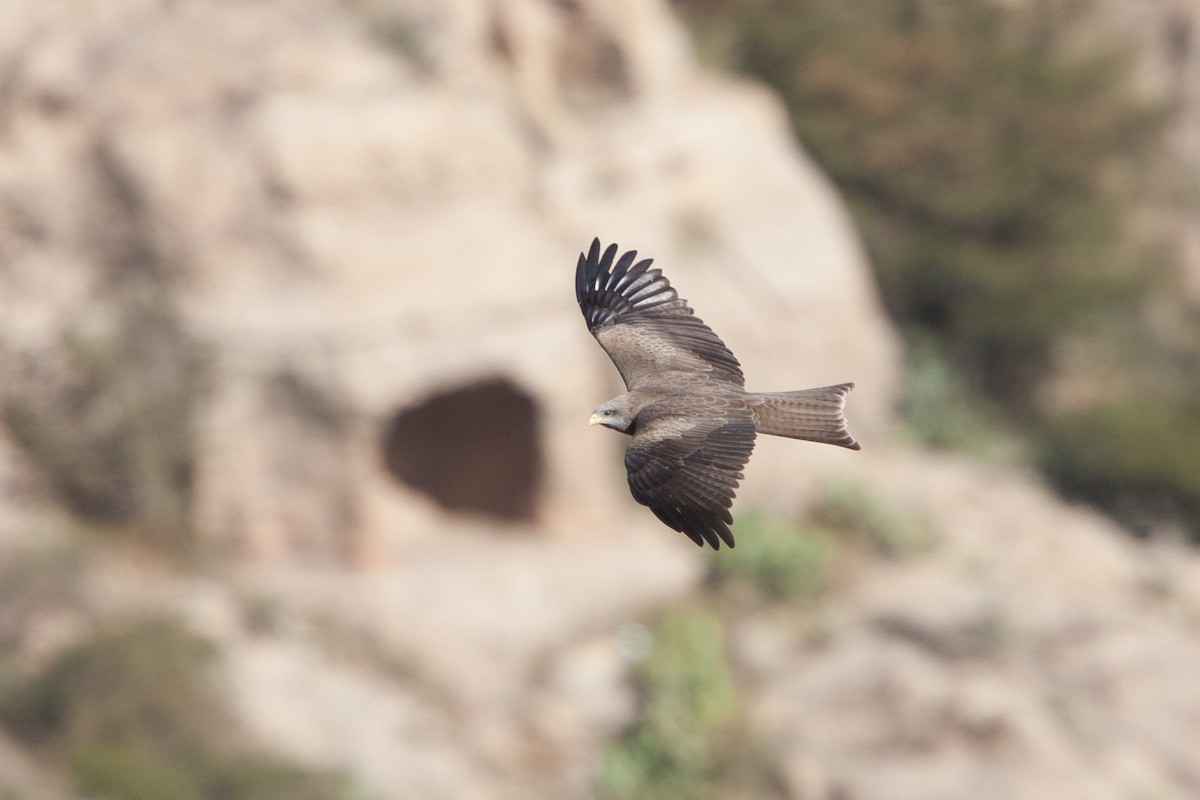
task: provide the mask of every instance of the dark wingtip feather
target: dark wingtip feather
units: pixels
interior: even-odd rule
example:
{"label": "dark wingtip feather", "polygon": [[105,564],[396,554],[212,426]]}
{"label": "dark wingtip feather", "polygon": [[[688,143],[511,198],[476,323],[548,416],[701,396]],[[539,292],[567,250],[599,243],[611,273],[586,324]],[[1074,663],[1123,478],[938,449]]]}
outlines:
{"label": "dark wingtip feather", "polygon": [[598,274],[607,274],[611,268],[612,263],[619,249],[617,243],[612,243],[605,249],[603,254],[600,259],[598,266]]}
{"label": "dark wingtip feather", "polygon": [[587,261],[585,255],[581,253],[577,263],[575,282],[577,301],[582,304],[586,291]]}
{"label": "dark wingtip feather", "polygon": [[723,525],[717,530],[721,537],[721,538],[730,549],[735,548],[735,542],[732,530],[727,525]]}
{"label": "dark wingtip feather", "polygon": [[577,266],[576,283],[577,300],[591,329],[614,320],[620,315],[637,311],[676,309],[691,313],[659,269],[650,269],[654,259],[637,260],[637,250],[627,251],[613,264],[620,247],[614,243],[605,248],[602,255],[599,239],[595,238],[585,258],[582,253]]}
{"label": "dark wingtip feather", "polygon": [[731,549],[735,546],[734,536],[728,525],[719,520],[706,519],[707,510],[683,508],[676,506],[658,506],[650,505],[650,509],[658,519],[670,528],[685,535],[698,546],[703,548],[706,544],[714,550],[720,550],[722,541]]}

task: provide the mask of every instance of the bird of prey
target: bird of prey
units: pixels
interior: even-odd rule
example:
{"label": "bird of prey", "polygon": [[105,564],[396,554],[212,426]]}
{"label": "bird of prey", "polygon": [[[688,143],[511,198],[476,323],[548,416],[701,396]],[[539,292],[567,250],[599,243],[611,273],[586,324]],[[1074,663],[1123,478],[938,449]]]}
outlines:
{"label": "bird of prey", "polygon": [[597,238],[586,255],[580,253],[576,274],[576,296],[589,329],[617,367],[628,391],[598,406],[589,421],[632,436],[624,458],[631,495],[668,526],[687,535],[698,545],[734,547],[730,506],[759,433],[832,444],[856,450],[861,447],[847,431],[843,413],[845,398],[854,383],[795,391],[766,393],[746,392],[740,364],[723,342],[691,309],[648,258],[637,262],[637,251],[626,252],[617,260],[618,245],[612,244],[602,252]]}

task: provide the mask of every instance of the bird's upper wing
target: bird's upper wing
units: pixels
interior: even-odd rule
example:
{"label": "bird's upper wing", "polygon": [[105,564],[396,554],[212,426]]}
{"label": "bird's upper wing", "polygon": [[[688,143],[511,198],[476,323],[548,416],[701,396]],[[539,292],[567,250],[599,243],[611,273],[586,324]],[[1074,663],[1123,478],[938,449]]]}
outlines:
{"label": "bird's upper wing", "polygon": [[614,243],[601,253],[600,241],[595,239],[586,255],[580,254],[576,275],[576,295],[589,329],[609,355],[629,388],[643,376],[678,371],[705,373],[712,379],[744,385],[744,378],[738,361],[718,336],[696,316],[657,268],[651,270],[652,259],[636,261],[637,251],[626,252],[613,264],[618,248]]}
{"label": "bird's upper wing", "polygon": [[624,456],[629,485],[634,499],[648,507],[666,525],[685,534],[701,547],[706,543],[718,550],[722,541],[732,548],[735,540],[729,527],[733,520],[729,510],[744,468],[754,447],[755,427],[752,413],[743,407],[701,414],[679,413],[666,404],[657,408],[646,408],[638,417],[637,430]]}

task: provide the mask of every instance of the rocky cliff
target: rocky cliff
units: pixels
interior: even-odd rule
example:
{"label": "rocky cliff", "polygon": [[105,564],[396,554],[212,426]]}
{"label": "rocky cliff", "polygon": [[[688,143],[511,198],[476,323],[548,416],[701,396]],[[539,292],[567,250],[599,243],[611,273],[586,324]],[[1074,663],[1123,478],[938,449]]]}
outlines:
{"label": "rocky cliff", "polygon": [[[742,360],[752,388],[787,389],[855,379],[849,414],[862,454],[786,441],[760,442],[736,506],[795,516],[819,501],[830,478],[856,486],[901,516],[928,520],[922,546],[898,553],[856,552],[802,619],[757,606],[726,619],[728,652],[741,677],[747,717],[777,778],[773,796],[881,798],[1187,797],[1199,794],[1200,697],[1191,678],[1200,670],[1200,567],[1190,552],[1133,543],[1098,515],[1062,504],[1022,474],[908,450],[896,440],[892,415],[900,357],[848,219],[832,189],[790,138],[777,102],[761,88],[700,70],[668,5],[655,0],[258,3],[30,0],[0,10],[0,400],[0,540],[14,563],[43,547],[82,549],[78,595],[16,618],[0,645],[33,671],[99,617],[158,609],[179,617],[216,647],[222,687],[242,725],[263,747],[304,765],[342,770],[370,797],[479,798],[588,796],[596,787],[603,747],[639,716],[628,637],[656,613],[705,596],[710,560],[627,498],[617,437],[584,428],[592,407],[620,390],[617,375],[585,330],[572,297],[573,260],[595,235],[650,255]],[[21,797],[71,796],[70,780],[0,736],[0,788]],[[135,546],[97,546],[112,529],[201,553],[202,569],[167,567]]]}

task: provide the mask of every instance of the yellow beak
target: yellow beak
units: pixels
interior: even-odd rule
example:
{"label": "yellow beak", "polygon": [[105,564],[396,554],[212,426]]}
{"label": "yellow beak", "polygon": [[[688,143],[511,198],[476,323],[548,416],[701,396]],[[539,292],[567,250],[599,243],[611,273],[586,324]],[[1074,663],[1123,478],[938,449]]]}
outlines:
{"label": "yellow beak", "polygon": [[589,427],[597,425],[602,423],[602,417],[598,413],[594,413],[590,418],[588,422]]}

